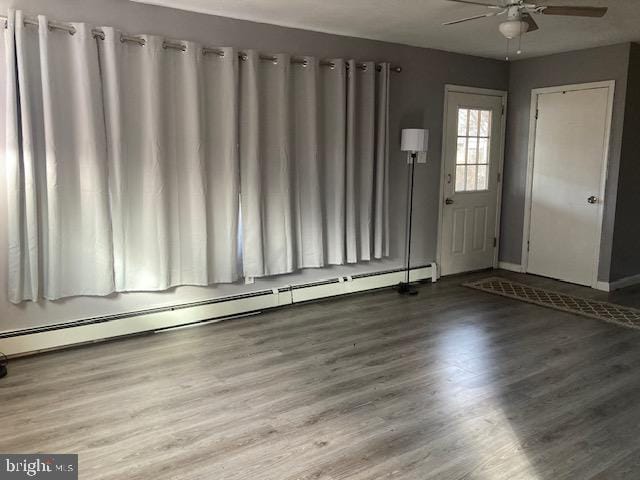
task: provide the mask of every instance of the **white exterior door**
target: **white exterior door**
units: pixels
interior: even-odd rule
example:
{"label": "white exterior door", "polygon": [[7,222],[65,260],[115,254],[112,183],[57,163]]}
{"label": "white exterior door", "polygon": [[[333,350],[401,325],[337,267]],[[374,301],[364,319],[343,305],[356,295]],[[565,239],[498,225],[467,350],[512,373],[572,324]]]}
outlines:
{"label": "white exterior door", "polygon": [[464,93],[449,91],[446,99],[445,147],[443,170],[444,176],[442,192],[442,229],[440,234],[441,274],[446,275],[488,268],[495,266],[497,247],[497,225],[498,191],[503,143],[503,115],[504,99],[502,95],[491,95]]}
{"label": "white exterior door", "polygon": [[537,95],[537,116],[535,128],[528,251],[527,272],[582,285],[595,286],[600,244],[603,187],[609,135],[611,87],[603,87],[541,93]]}

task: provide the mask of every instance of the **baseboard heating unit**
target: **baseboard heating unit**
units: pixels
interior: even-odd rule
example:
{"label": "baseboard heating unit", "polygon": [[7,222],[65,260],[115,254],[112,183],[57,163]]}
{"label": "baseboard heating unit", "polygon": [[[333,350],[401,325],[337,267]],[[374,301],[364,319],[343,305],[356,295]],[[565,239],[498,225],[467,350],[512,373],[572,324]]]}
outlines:
{"label": "baseboard heating unit", "polygon": [[[381,272],[361,274],[345,277],[340,277],[304,284],[286,286],[270,290],[264,290],[203,301],[144,310],[121,314],[96,317],[39,327],[0,333],[0,350],[10,357],[28,354],[75,345],[100,341],[131,335],[162,330],[199,323],[222,320],[227,318],[271,309],[302,302],[393,286],[405,279],[405,270],[396,269]],[[435,281],[437,277],[436,264],[411,268],[410,277],[411,282],[428,280]]]}

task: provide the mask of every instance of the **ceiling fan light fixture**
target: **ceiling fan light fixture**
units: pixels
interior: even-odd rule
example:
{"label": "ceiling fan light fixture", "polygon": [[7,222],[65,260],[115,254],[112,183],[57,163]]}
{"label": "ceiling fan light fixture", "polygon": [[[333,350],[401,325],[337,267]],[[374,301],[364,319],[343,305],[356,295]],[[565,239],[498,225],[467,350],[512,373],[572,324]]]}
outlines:
{"label": "ceiling fan light fixture", "polygon": [[508,20],[499,24],[499,30],[502,35],[508,39],[516,38],[522,35],[527,32],[529,28],[529,24],[527,22],[520,20]]}

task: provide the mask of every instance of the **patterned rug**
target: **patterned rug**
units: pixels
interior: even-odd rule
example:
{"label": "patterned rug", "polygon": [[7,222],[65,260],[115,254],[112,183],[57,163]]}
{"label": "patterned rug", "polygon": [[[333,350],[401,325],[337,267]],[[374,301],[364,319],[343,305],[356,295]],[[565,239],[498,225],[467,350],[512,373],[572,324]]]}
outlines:
{"label": "patterned rug", "polygon": [[583,298],[531,286],[512,281],[505,278],[492,277],[462,284],[465,286],[474,289],[558,310],[601,320],[630,328],[640,329],[640,310],[610,303]]}

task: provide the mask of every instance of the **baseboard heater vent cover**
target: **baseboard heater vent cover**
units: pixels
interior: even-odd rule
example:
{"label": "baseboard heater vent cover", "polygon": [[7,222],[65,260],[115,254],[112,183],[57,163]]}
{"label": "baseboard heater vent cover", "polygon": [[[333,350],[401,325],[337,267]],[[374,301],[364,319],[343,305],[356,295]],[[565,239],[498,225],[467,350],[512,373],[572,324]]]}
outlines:
{"label": "baseboard heater vent cover", "polygon": [[[120,314],[95,317],[40,327],[0,333],[0,350],[11,357],[126,336],[210,321],[218,321],[232,317],[303,302],[392,286],[404,280],[405,270],[396,269],[379,272],[334,278],[305,284],[294,285],[196,302],[142,310]],[[436,268],[434,264],[411,268],[410,281],[432,280],[436,279]]]}

